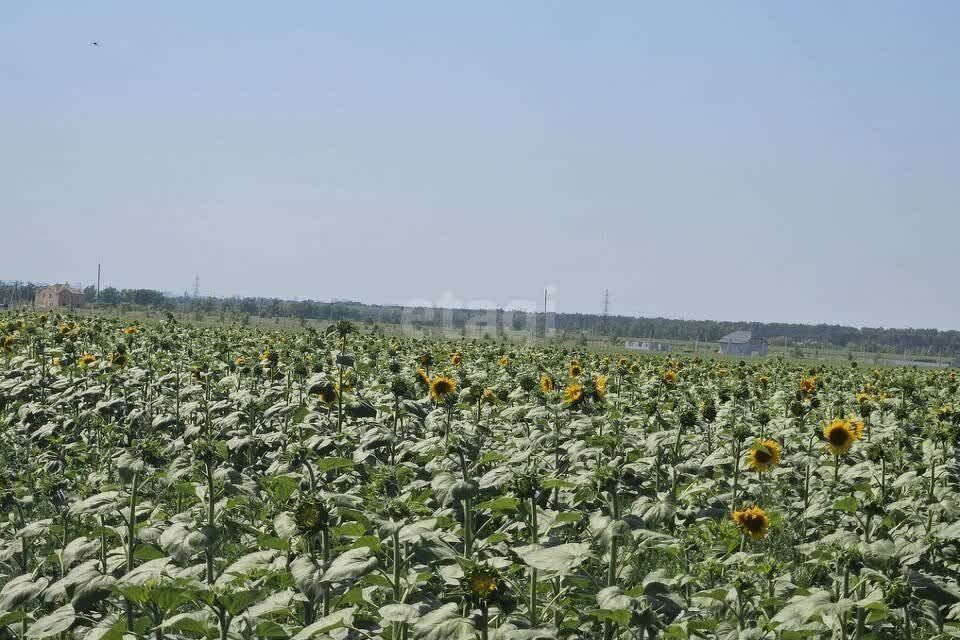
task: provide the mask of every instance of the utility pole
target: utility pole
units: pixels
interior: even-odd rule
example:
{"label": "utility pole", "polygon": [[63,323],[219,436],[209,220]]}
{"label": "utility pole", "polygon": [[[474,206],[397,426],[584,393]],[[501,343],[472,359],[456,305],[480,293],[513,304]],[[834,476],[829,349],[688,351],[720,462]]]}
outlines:
{"label": "utility pole", "polygon": [[95,300],[99,300],[100,291],[101,275],[101,265],[102,264],[98,263],[98,268],[97,283]]}

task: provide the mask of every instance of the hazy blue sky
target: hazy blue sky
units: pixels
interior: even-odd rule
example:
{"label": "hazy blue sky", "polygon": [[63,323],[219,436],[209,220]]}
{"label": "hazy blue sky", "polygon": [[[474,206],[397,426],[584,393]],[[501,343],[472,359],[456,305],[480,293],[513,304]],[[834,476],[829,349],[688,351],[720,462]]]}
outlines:
{"label": "hazy blue sky", "polygon": [[629,2],[230,2],[7,2],[0,5],[0,278],[93,282],[101,260],[106,284],[184,291],[199,273],[202,290],[213,293],[400,303],[410,300],[535,300],[552,284],[559,311],[599,311],[603,287],[610,288],[614,313],[738,320],[742,319],[960,328],[956,249],[960,233],[960,2],[665,2],[658,5]]}

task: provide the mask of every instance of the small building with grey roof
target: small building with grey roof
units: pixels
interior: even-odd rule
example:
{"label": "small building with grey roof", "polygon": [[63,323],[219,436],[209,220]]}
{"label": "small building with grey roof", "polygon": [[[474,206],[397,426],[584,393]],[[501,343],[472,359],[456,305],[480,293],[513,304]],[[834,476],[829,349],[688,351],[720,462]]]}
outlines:
{"label": "small building with grey roof", "polygon": [[754,338],[751,331],[735,331],[724,336],[719,339],[719,354],[754,356],[765,356],[768,352],[768,344],[766,340],[762,338]]}

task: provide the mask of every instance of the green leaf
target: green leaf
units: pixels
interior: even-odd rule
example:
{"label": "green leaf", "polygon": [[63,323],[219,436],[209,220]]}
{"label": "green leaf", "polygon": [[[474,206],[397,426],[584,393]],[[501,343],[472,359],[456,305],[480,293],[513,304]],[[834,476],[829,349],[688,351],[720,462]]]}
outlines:
{"label": "green leaf", "polygon": [[322,472],[326,472],[339,469],[351,467],[356,464],[351,458],[333,457],[331,458],[324,458],[318,461],[317,465],[319,470]]}
{"label": "green leaf", "polygon": [[405,622],[409,623],[419,618],[419,613],[413,606],[406,604],[389,604],[379,608],[379,613],[381,617],[385,622],[395,623]]}
{"label": "green leaf", "polygon": [[38,640],[56,635],[65,631],[72,625],[76,618],[76,613],[72,605],[68,604],[54,611],[50,614],[41,618],[30,627],[26,634],[26,638]]}
{"label": "green leaf", "polygon": [[330,614],[311,624],[304,628],[291,639],[294,640],[308,640],[317,635],[339,628],[351,626],[353,622],[353,617],[357,607],[350,607]]}
{"label": "green leaf", "polygon": [[632,618],[632,612],[627,610],[619,609],[595,609],[587,612],[587,614],[601,621],[609,621],[622,626],[628,626]]}
{"label": "green leaf", "polygon": [[842,511],[846,513],[856,513],[859,507],[859,503],[855,496],[848,496],[834,502],[833,509]]}
{"label": "green leaf", "polygon": [[355,580],[376,568],[378,564],[376,556],[371,556],[372,550],[365,546],[346,551],[334,560],[320,578],[320,582],[347,582]]}
{"label": "green leaf", "polygon": [[521,554],[521,560],[529,566],[545,571],[556,572],[562,574],[568,573],[577,567],[592,556],[589,543],[566,543],[554,547],[534,549]]}

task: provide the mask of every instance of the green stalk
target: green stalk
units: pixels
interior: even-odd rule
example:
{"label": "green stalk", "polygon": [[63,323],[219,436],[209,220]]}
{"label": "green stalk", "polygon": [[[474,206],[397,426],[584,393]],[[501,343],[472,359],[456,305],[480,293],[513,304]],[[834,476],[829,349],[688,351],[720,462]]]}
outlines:
{"label": "green stalk", "polygon": [[[134,567],[134,556],[136,548],[135,530],[136,520],[136,510],[138,495],[140,477],[138,469],[134,473],[131,485],[131,492],[129,508],[127,538],[127,556],[126,569],[127,573],[131,572]],[[127,598],[125,598],[125,605],[128,631],[133,629],[133,603]]]}
{"label": "green stalk", "polygon": [[[328,528],[324,527],[321,532],[322,555],[324,571],[329,563],[329,558],[330,554],[329,549],[330,545]],[[323,617],[329,616],[330,611],[330,583],[323,583],[322,590],[322,601]]]}
{"label": "green stalk", "polygon": [[[607,577],[607,586],[615,586],[617,581],[617,569],[618,539],[614,534],[610,539],[609,559]],[[609,492],[609,497],[611,508],[611,516],[614,522],[620,519],[620,513],[617,487],[612,487]],[[604,638],[608,640],[613,638],[614,629],[611,621],[608,620],[604,622]]]}
{"label": "green stalk", "polygon": [[[207,476],[207,499],[208,505],[207,520],[207,524],[211,529],[214,527],[215,511],[214,481],[213,470],[209,462],[206,464]],[[206,578],[207,584],[212,585],[214,581],[214,555],[212,547],[208,547],[206,551]]]}

